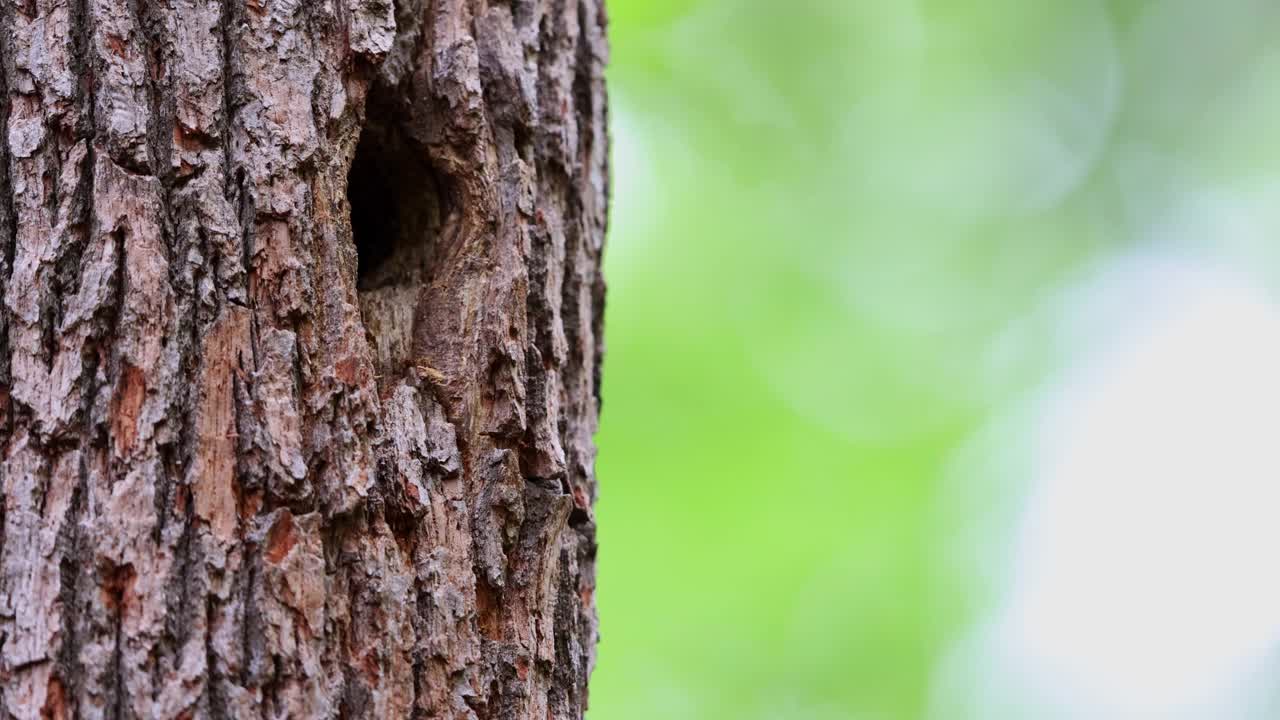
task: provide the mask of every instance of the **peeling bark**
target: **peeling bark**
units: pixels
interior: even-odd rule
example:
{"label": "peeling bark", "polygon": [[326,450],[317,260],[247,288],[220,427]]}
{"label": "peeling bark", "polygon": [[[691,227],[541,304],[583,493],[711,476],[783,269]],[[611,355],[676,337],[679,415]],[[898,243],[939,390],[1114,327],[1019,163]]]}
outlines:
{"label": "peeling bark", "polygon": [[593,474],[604,285],[599,271],[608,191],[603,0],[7,0],[0,8],[0,421],[0,718],[581,718],[595,648]]}

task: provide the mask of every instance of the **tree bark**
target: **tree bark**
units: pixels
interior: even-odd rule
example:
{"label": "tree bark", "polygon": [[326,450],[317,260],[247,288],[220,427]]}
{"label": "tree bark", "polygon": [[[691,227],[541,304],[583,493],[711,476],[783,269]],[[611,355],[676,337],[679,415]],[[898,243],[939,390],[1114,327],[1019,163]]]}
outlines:
{"label": "tree bark", "polygon": [[595,645],[593,475],[604,287],[599,268],[606,219],[607,157],[603,0],[9,0],[0,9],[0,409],[0,694],[0,718],[581,718]]}

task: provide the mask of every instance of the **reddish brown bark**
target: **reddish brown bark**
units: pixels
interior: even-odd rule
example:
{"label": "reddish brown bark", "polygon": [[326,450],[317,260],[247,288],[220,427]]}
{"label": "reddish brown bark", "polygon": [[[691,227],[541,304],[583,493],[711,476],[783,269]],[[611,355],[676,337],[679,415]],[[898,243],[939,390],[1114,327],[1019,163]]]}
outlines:
{"label": "reddish brown bark", "polygon": [[604,14],[600,0],[24,0],[0,5],[0,295],[0,482],[0,717],[201,718],[205,717],[580,718],[594,655],[594,454],[604,289],[599,269],[607,198]]}

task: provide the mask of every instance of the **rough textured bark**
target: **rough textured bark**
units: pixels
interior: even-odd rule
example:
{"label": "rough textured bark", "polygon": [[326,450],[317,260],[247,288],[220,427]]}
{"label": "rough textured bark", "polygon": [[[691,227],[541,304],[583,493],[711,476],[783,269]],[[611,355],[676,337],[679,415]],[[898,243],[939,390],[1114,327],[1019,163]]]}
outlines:
{"label": "rough textured bark", "polygon": [[578,718],[583,713],[595,642],[593,433],[597,419],[603,286],[599,270],[607,196],[603,0],[5,0],[0,9],[0,431],[3,502],[0,524],[0,718],[374,717],[379,718]]}

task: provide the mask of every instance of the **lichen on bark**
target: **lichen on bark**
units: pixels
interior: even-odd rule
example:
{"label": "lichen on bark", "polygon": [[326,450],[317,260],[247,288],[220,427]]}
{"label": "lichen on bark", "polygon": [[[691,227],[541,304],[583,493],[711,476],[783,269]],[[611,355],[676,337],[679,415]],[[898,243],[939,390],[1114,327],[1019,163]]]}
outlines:
{"label": "lichen on bark", "polygon": [[607,182],[604,12],[600,0],[22,0],[0,4],[0,410],[0,718],[176,718],[231,717],[580,718],[596,646],[593,436],[598,414]]}

